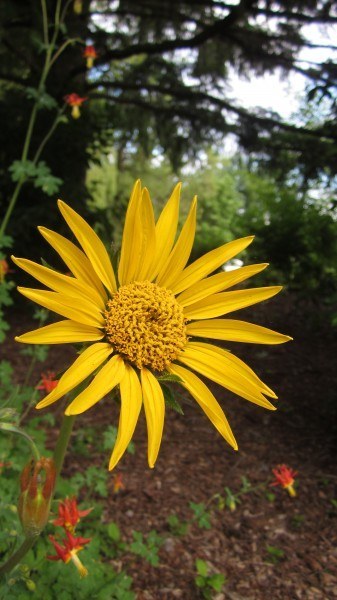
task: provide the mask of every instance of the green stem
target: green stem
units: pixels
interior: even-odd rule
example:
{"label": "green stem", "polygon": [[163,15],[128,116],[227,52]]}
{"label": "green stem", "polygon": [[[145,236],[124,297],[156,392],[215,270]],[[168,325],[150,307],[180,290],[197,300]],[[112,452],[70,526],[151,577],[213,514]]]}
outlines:
{"label": "green stem", "polygon": [[72,431],[73,425],[75,420],[75,416],[68,416],[64,415],[62,424],[58,439],[55,448],[53,457],[55,465],[56,473],[57,478],[60,473],[63,464],[66,451],[68,444]]}
{"label": "green stem", "polygon": [[15,566],[20,563],[22,559],[28,552],[32,547],[36,541],[37,537],[30,537],[24,539],[21,545],[9,558],[0,568],[0,577],[6,573],[10,573]]}
{"label": "green stem", "polygon": [[0,430],[7,431],[21,436],[24,437],[29,444],[31,449],[32,453],[37,461],[40,459],[40,455],[38,450],[35,444],[32,439],[24,430],[9,423],[1,423],[0,426]]}
{"label": "green stem", "polygon": [[56,117],[49,130],[42,141],[41,142],[37,150],[33,159],[33,163],[36,164],[46,144],[54,132],[58,125],[60,120],[60,118],[64,111],[65,107],[63,105],[62,109],[58,112]]}
{"label": "green stem", "polygon": [[[54,33],[49,45],[46,50],[45,60],[39,84],[37,90],[37,99],[32,109],[28,125],[21,157],[22,162],[27,160],[36,119],[39,107],[38,108],[39,96],[43,90],[52,62],[52,56],[60,28],[60,22],[61,0],[57,1],[55,16],[55,24]],[[15,206],[20,191],[27,178],[27,177],[23,175],[17,183],[0,227],[0,238],[3,236]],[[45,20],[45,15],[43,17]]]}

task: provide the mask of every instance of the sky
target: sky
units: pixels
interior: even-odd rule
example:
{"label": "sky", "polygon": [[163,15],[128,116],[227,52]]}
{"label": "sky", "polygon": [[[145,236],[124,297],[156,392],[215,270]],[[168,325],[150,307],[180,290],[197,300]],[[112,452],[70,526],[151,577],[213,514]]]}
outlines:
{"label": "sky", "polygon": [[[231,90],[230,97],[237,100],[240,105],[246,108],[260,107],[278,112],[284,119],[291,119],[291,115],[299,109],[301,96],[303,96],[305,86],[308,80],[300,75],[293,73],[283,82],[278,74],[267,75],[247,81],[239,78],[233,75],[231,79]],[[316,25],[302,27],[302,34],[312,43],[319,44],[332,44],[337,45],[337,26],[331,26],[323,31]],[[329,59],[337,62],[337,51],[322,48],[320,49],[306,49],[301,51],[299,59],[303,61],[312,61],[318,63],[323,62]],[[301,62],[301,67],[306,68],[309,64]]]}

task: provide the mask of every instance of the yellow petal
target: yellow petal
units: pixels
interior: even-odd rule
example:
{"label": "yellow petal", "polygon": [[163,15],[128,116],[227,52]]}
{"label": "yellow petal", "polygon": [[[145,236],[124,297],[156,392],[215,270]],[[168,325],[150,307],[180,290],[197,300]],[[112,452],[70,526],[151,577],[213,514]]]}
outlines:
{"label": "yellow petal", "polygon": [[174,294],[181,292],[191,286],[205,277],[243,250],[253,241],[254,236],[248,236],[228,243],[207,253],[190,265],[172,281],[172,284],[170,288]]}
{"label": "yellow petal", "polygon": [[102,297],[95,288],[84,283],[76,278],[61,274],[46,267],[33,262],[27,259],[18,258],[12,257],[13,262],[22,269],[34,277],[43,284],[49,287],[53,290],[75,298],[80,302],[82,297],[85,299],[90,299],[94,306],[96,306],[102,310],[105,310],[105,303]]}
{"label": "yellow petal", "polygon": [[84,351],[79,356],[67,371],[63,375],[60,379],[56,388],[41,401],[37,404],[36,408],[40,409],[51,404],[73,389],[93,373],[109,356],[113,350],[111,345],[106,343],[97,343],[90,346]]}
{"label": "yellow petal", "polygon": [[141,185],[140,180],[137,180],[133,188],[127,210],[126,215],[123,233],[120,260],[118,270],[118,276],[120,285],[124,285],[130,282],[138,265],[140,249],[142,242],[142,238],[139,213],[139,207],[141,200]]}
{"label": "yellow petal", "polygon": [[18,287],[17,290],[26,297],[42,306],[67,318],[87,325],[100,328],[104,326],[104,319],[100,311],[87,300],[85,302],[83,298],[77,300],[73,297],[68,296],[59,293],[41,290],[32,289],[28,288]]}
{"label": "yellow petal", "polygon": [[190,393],[193,396],[207,416],[219,432],[236,451],[238,448],[236,441],[225,415],[222,409],[214,396],[203,382],[194,374],[190,371],[180,366],[173,364],[171,364],[168,371],[180,377],[182,381],[181,383]]}
{"label": "yellow petal", "polygon": [[132,438],[138,419],[142,404],[142,388],[138,376],[132,367],[125,363],[125,372],[120,384],[121,402],[121,406],[118,430],[117,437],[109,465],[109,470],[112,470],[116,465],[124,453]]}
{"label": "yellow petal", "polygon": [[157,458],[161,442],[164,423],[165,411],[165,403],[163,393],[160,384],[148,369],[141,369],[141,380],[143,395],[143,399],[147,425],[148,437],[148,461],[150,468],[153,468]]}
{"label": "yellow petal", "polygon": [[168,201],[162,211],[157,222],[155,231],[156,235],[156,251],[153,263],[153,270],[149,275],[149,279],[152,280],[159,272],[168,258],[174,243],[178,224],[179,214],[179,203],[180,199],[181,183],[178,183],[175,187]]}
{"label": "yellow petal", "polygon": [[103,338],[104,334],[103,332],[96,328],[70,320],[65,320],[45,326],[17,337],[14,339],[19,342],[33,344],[50,344],[73,343],[93,341],[97,341]]}
{"label": "yellow petal", "polygon": [[95,272],[112,295],[117,289],[115,277],[109,256],[104,245],[95,232],[82,217],[63,201],[59,200],[58,205],[61,212],[69,227],[72,231],[89,259]]}
{"label": "yellow petal", "polygon": [[188,343],[183,352],[182,351],[176,359],[190,368],[197,371],[201,374],[216,382],[233,392],[254,403],[273,410],[275,409],[271,403],[263,397],[258,385],[247,374],[243,368],[241,371],[232,364],[228,357],[222,356],[219,348],[210,345],[197,343]]}
{"label": "yellow petal", "polygon": [[187,335],[201,337],[239,342],[269,344],[280,344],[288,341],[293,338],[279,333],[264,327],[238,320],[222,319],[212,319],[193,322],[187,325]]}
{"label": "yellow petal", "polygon": [[160,271],[156,282],[161,286],[171,289],[171,284],[180,274],[188,261],[194,240],[196,224],[196,210],[197,198],[194,196],[189,213],[176,243],[167,260]]}
{"label": "yellow petal", "polygon": [[200,301],[189,306],[184,309],[184,314],[187,319],[201,319],[212,318],[227,314],[265,300],[272,297],[281,291],[282,286],[271,286],[266,287],[220,293],[209,296]]}
{"label": "yellow petal", "polygon": [[100,370],[88,387],[77,396],[66,409],[65,413],[67,416],[81,414],[90,408],[110,392],[115,386],[119,384],[124,375],[125,370],[123,359],[118,355],[114,355]]}
{"label": "yellow petal", "polygon": [[141,251],[138,264],[134,274],[133,279],[137,281],[141,281],[148,278],[153,262],[155,254],[156,243],[155,224],[152,202],[147,188],[142,189],[142,200],[140,210],[141,233],[142,243]]}
{"label": "yellow petal", "polygon": [[222,360],[224,364],[227,364],[230,370],[237,373],[238,377],[248,381],[260,391],[260,390],[265,394],[270,396],[276,399],[277,397],[273,391],[266,385],[246,363],[230,352],[222,348],[202,342],[191,342],[189,345],[190,347],[201,351],[207,353],[215,354]]}
{"label": "yellow petal", "polygon": [[107,299],[107,295],[103,286],[100,280],[96,274],[89,260],[83,252],[73,243],[61,235],[44,227],[38,227],[41,234],[48,243],[53,247],[76,278],[82,281],[90,286],[95,288],[106,303]]}
{"label": "yellow petal", "polygon": [[268,265],[268,263],[251,265],[236,269],[229,272],[222,272],[197,282],[179,295],[177,299],[180,305],[184,307],[194,303],[198,302],[208,296],[224,290],[241,282],[265,269]]}

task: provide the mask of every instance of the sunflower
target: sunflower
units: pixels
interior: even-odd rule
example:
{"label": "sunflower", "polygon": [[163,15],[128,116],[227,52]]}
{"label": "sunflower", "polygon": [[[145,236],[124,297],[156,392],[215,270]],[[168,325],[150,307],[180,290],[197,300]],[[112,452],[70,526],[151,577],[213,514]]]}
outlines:
{"label": "sunflower", "polygon": [[58,202],[59,209],[79,246],[59,234],[40,226],[39,232],[60,256],[72,275],[65,275],[26,259],[13,257],[14,263],[51,290],[17,288],[27,298],[66,318],[15,338],[18,342],[36,344],[85,343],[86,347],[59,380],[58,384],[36,407],[41,409],[55,402],[93,375],[86,387],[70,402],[65,411],[65,415],[77,415],[91,408],[118,385],[120,390],[121,404],[117,437],[108,468],[113,469],[124,453],[133,435],[142,405],[144,406],[148,436],[148,463],[153,468],[158,455],[164,425],[165,401],[160,380],[170,377],[178,381],[193,397],[219,432],[233,448],[237,450],[237,443],[222,409],[209,389],[195,373],[208,378],[247,400],[270,410],[275,409],[267,397],[275,399],[276,395],[244,362],[225,349],[203,341],[198,338],[265,344],[280,344],[292,338],[260,326],[238,320],[216,318],[272,297],[281,290],[280,286],[226,291],[231,287],[262,271],[268,264],[249,265],[229,272],[215,272],[227,261],[245,249],[254,240],[252,235],[225,244],[211,251],[187,266],[195,235],[196,221],[196,196],[192,202],[188,215],[179,235],[176,240],[179,213],[180,183],[174,190],[156,222],[148,190],[138,180],[134,185],[127,210],[118,267],[115,273],[105,246],[85,220],[63,201]]}

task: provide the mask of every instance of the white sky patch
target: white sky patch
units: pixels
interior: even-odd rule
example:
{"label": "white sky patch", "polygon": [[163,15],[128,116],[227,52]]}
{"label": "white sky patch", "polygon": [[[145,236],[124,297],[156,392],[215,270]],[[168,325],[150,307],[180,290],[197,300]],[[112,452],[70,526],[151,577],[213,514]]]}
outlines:
{"label": "white sky patch", "polygon": [[[260,77],[253,77],[248,81],[237,76],[233,73],[230,78],[231,91],[228,96],[234,103],[235,99],[238,105],[250,109],[259,107],[279,113],[282,118],[290,120],[293,113],[299,109],[301,99],[309,79],[298,73],[293,72],[285,79],[276,71],[272,74],[267,74]],[[337,45],[337,26],[333,25],[324,28],[316,25],[309,25],[302,28],[302,34],[311,44],[332,45]],[[299,66],[304,69],[314,65],[309,63],[319,64],[329,60],[337,62],[337,51],[325,48],[304,48],[299,55]]]}

